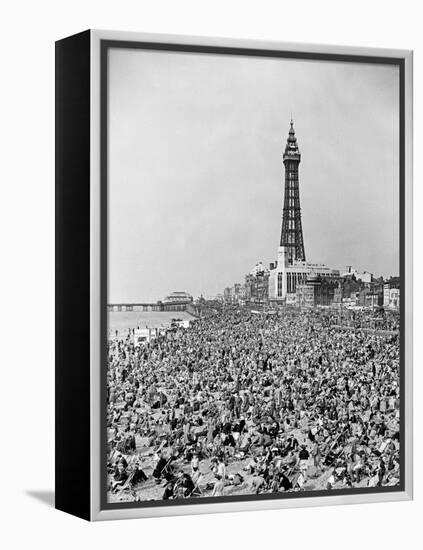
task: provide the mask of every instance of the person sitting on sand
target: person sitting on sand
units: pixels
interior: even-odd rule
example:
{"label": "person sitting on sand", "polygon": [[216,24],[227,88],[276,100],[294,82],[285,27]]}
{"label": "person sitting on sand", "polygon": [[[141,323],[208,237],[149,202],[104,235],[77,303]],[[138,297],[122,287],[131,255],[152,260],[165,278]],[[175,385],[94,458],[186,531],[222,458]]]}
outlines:
{"label": "person sitting on sand", "polygon": [[225,480],[218,474],[215,475],[216,481],[213,488],[212,495],[213,496],[224,496]]}
{"label": "person sitting on sand", "polygon": [[142,482],[147,480],[148,478],[144,471],[142,470],[141,465],[138,460],[135,464],[134,469],[132,476],[131,483],[132,485],[136,485]]}
{"label": "person sitting on sand", "polygon": [[251,489],[256,493],[254,494],[259,494],[262,489],[264,488],[265,484],[265,478],[262,476],[257,475],[252,478],[251,483]]}
{"label": "person sitting on sand", "polygon": [[117,466],[114,473],[114,480],[112,484],[112,492],[115,492],[117,488],[123,486],[127,480],[128,478],[128,474],[126,469],[122,462],[118,462]]}

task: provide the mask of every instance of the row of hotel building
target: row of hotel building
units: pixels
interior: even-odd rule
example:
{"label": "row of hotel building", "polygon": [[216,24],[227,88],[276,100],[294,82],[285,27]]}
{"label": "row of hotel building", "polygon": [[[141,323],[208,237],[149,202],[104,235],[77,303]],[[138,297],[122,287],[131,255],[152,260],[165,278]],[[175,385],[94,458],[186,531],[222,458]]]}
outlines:
{"label": "row of hotel building", "polygon": [[244,284],[236,283],[231,287],[225,288],[223,293],[218,296],[219,301],[228,304],[233,304],[258,306],[283,304],[307,308],[318,306],[341,306],[355,308],[360,307],[369,308],[382,307],[394,310],[399,310],[400,304],[400,282],[398,277],[391,277],[390,279],[376,278],[369,272],[359,272],[350,266],[341,274],[339,270],[329,269],[323,265],[306,263],[297,263],[278,270],[276,265],[272,262],[266,269],[260,261],[250,273],[246,275]]}

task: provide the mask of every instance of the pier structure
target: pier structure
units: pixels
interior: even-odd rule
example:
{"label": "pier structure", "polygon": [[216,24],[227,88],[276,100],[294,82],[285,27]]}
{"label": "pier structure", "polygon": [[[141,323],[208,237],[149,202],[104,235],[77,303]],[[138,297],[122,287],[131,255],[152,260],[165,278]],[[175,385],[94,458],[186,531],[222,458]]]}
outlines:
{"label": "pier structure", "polygon": [[115,303],[107,305],[107,312],[114,312],[130,311],[149,312],[156,311],[159,312],[186,312],[194,316],[200,316],[200,308],[191,302],[187,303],[169,303],[158,302],[154,303]]}

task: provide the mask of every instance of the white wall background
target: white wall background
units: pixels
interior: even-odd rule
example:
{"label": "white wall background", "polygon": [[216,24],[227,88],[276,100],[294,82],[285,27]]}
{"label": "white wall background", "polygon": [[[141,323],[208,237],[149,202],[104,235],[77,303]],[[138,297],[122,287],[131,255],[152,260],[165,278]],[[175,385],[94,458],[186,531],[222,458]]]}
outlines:
{"label": "white wall background", "polygon": [[323,0],[269,1],[199,0],[124,0],[16,1],[3,4],[1,12],[0,116],[2,197],[0,208],[2,254],[1,285],[1,333],[0,432],[1,482],[0,543],[5,548],[84,548],[90,546],[102,549],[129,547],[185,549],[194,545],[199,548],[255,548],[376,549],[419,548],[421,543],[422,501],[422,387],[420,333],[422,328],[420,312],[422,293],[417,274],[415,289],[415,462],[415,498],[414,502],[309,509],[90,524],[56,511],[44,501],[52,499],[54,456],[54,331],[54,40],[90,27],[138,31],[400,48],[415,49],[415,212],[415,274],[422,273],[421,240],[422,216],[417,214],[422,206],[422,142],[423,50],[419,2],[405,0],[401,2],[361,0],[346,2]]}

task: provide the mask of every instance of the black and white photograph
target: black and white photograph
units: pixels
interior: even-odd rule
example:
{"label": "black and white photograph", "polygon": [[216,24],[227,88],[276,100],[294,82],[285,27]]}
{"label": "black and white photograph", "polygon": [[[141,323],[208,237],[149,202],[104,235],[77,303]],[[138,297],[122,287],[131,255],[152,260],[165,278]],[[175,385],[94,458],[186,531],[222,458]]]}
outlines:
{"label": "black and white photograph", "polygon": [[107,138],[103,150],[107,227],[105,239],[107,281],[103,365],[103,497],[108,506],[165,504],[251,498],[258,499],[399,491],[404,489],[403,422],[403,248],[401,166],[401,66],[387,58],[368,59],[241,53],[109,45],[105,59],[107,89],[103,96]]}
{"label": "black and white photograph", "polygon": [[423,511],[423,490],[418,458],[423,454],[422,345],[422,264],[423,134],[423,36],[418,2],[307,0],[203,0],[37,1],[21,0],[2,5],[2,184],[2,438],[1,548],[120,550],[121,546],[184,550],[191,544],[202,549],[393,550],[417,548]]}

